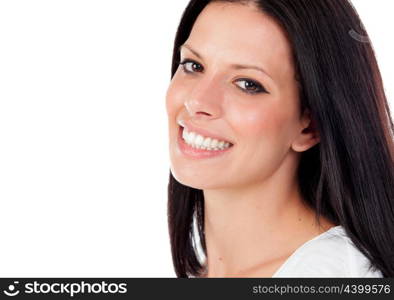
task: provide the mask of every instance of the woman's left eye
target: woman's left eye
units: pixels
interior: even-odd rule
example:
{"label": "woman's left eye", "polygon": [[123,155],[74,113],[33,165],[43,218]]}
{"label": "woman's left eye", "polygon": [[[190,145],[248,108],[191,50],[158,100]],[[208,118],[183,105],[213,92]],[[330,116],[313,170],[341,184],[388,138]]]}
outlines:
{"label": "woman's left eye", "polygon": [[259,83],[255,81],[248,79],[238,79],[235,83],[240,89],[246,92],[251,94],[264,93],[268,93],[264,87]]}

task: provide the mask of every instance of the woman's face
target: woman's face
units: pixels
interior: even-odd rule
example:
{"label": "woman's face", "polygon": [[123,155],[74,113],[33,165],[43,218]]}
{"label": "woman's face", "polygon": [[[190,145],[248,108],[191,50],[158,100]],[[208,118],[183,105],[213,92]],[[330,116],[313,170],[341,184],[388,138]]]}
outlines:
{"label": "woman's face", "polygon": [[[270,18],[253,6],[219,2],[213,2],[206,6],[197,19],[187,40],[180,49],[181,62],[168,88],[166,99],[166,108],[168,113],[171,172],[180,183],[199,189],[213,189],[242,187],[263,181],[270,176],[279,168],[286,157],[296,153],[292,148],[299,140],[302,129],[307,125],[300,116],[298,92],[290,46],[281,28]],[[197,139],[212,150],[195,149],[183,141],[183,127],[188,131],[202,135]],[[227,143],[233,146],[223,150],[213,150]],[[196,138],[187,134],[190,143],[196,142]],[[217,141],[211,144],[215,137]]]}

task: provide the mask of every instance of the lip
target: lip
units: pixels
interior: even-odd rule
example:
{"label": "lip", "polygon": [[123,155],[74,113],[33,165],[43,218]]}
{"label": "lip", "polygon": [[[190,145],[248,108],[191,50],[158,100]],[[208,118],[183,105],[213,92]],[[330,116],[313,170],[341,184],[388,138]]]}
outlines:
{"label": "lip", "polygon": [[231,146],[235,144],[231,141],[214,133],[212,133],[204,129],[203,129],[196,127],[188,122],[183,120],[179,120],[177,124],[184,128],[189,132],[193,132],[201,135],[205,137],[209,137],[213,139],[218,139],[216,140],[222,141],[229,142]]}
{"label": "lip", "polygon": [[218,157],[232,150],[233,146],[233,144],[231,144],[228,148],[221,150],[214,150],[216,151],[199,149],[194,148],[189,145],[183,140],[182,135],[184,129],[182,126],[178,126],[178,136],[177,138],[178,146],[183,155],[184,155],[189,158],[194,159],[202,159]]}

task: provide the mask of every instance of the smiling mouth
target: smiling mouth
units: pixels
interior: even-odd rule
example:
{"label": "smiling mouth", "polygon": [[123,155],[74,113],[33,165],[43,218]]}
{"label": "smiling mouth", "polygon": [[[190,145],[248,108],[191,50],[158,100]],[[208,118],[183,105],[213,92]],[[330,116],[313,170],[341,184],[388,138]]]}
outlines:
{"label": "smiling mouth", "polygon": [[181,138],[185,144],[195,149],[209,151],[222,151],[232,147],[233,145],[232,143],[224,140],[221,140],[210,137],[204,136],[198,133],[191,131],[189,131],[183,127],[179,125],[180,134]]}

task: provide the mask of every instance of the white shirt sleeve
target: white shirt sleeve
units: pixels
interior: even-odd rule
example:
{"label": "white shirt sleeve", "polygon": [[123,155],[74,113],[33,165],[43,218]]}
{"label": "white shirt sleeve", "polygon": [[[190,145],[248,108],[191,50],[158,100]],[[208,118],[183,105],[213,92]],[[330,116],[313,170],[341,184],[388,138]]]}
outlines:
{"label": "white shirt sleeve", "polygon": [[305,244],[292,255],[278,270],[273,277],[364,277],[384,277],[380,271],[369,270],[370,263],[369,259],[358,250],[347,236],[342,227],[338,227],[326,234]]}

